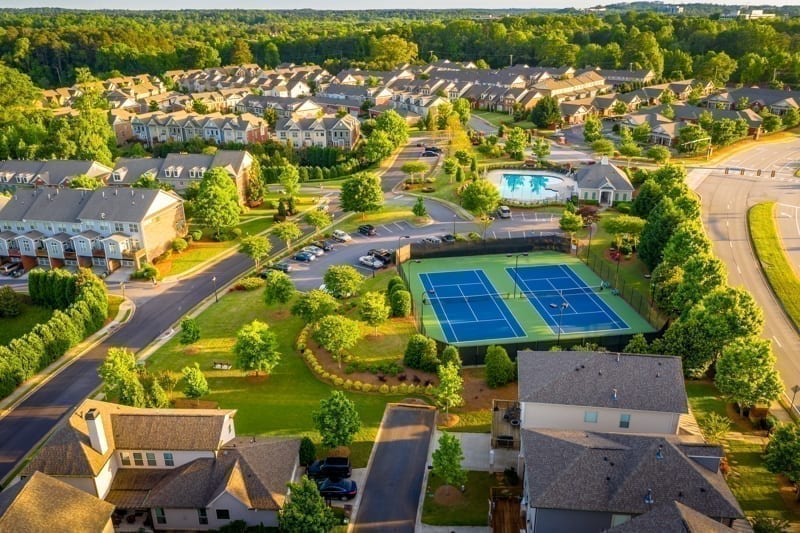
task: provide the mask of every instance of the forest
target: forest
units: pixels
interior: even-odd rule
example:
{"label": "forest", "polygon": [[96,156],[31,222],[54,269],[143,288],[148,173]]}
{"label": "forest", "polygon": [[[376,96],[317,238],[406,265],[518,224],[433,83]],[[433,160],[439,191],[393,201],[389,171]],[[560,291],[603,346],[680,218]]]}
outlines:
{"label": "forest", "polygon": [[282,62],[321,64],[334,73],[349,67],[388,69],[402,63],[440,59],[479,61],[483,67],[500,67],[513,63],[549,66],[598,66],[609,69],[653,69],[660,78],[704,77],[720,82],[800,84],[800,18],[787,16],[787,7],[773,19],[721,19],[722,6],[690,5],[686,15],[675,16],[648,11],[610,9],[602,15],[575,11],[544,12],[434,11],[163,11],[157,12],[56,10],[52,9],[0,10],[0,61],[28,75],[41,88],[73,85],[77,67],[86,67],[98,77],[145,73],[161,74],[168,70],[198,68],[255,62],[263,66],[275,66]]}

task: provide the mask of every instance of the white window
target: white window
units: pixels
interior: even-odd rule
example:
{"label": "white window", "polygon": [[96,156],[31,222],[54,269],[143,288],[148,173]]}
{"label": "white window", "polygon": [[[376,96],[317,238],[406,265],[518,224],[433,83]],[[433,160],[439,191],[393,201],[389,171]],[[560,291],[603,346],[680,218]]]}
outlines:
{"label": "white window", "polygon": [[597,423],[598,419],[598,413],[595,411],[586,411],[584,414],[584,422],[587,423]]}
{"label": "white window", "polygon": [[129,232],[133,233],[137,233],[139,231],[139,227],[138,224],[132,223],[128,224]]}
{"label": "white window", "polygon": [[146,452],[146,458],[148,467],[149,466],[157,466],[157,463],[155,453],[151,452]]}
{"label": "white window", "polygon": [[165,465],[168,466],[174,466],[174,458],[172,453],[170,452],[165,452],[163,455]]}
{"label": "white window", "polygon": [[198,511],[198,518],[199,524],[203,525],[207,525],[208,524],[208,520],[207,509],[203,508],[200,508],[196,511]]}
{"label": "white window", "polygon": [[131,466],[131,456],[132,455],[127,452],[119,452],[119,458],[123,465],[124,466]]}
{"label": "white window", "polygon": [[621,414],[620,417],[619,427],[622,428],[629,428],[630,426],[631,415],[629,414]]}
{"label": "white window", "polygon": [[117,232],[123,232],[124,230],[124,225],[123,223],[115,222],[114,225],[114,231]]}
{"label": "white window", "polygon": [[166,518],[165,513],[163,508],[155,508],[156,522],[159,524],[166,524]]}
{"label": "white window", "polygon": [[20,242],[22,251],[28,252],[32,251],[32,247],[31,242],[27,239],[22,239]]}
{"label": "white window", "polygon": [[133,455],[134,462],[136,466],[142,466],[144,465],[142,453],[140,452],[134,452]]}

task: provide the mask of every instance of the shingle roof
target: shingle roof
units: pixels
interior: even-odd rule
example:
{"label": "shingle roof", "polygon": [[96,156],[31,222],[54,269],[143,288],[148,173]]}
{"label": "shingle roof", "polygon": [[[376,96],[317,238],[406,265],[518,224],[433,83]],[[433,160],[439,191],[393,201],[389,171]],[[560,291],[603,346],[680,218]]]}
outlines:
{"label": "shingle roof", "polygon": [[[668,501],[678,501],[708,516],[718,518],[739,518],[743,516],[740,507],[721,474],[702,465],[701,461],[708,465],[722,457],[722,449],[713,446],[684,444],[677,436],[663,436],[524,429],[522,433],[523,454],[525,459],[525,480],[530,507],[618,513],[638,515],[650,511],[653,505]],[[645,502],[648,495],[652,498],[652,503]]]}
{"label": "shingle roof", "polygon": [[109,185],[120,184],[125,184],[129,185],[134,183],[144,174],[150,172],[157,178],[161,167],[164,162],[164,158],[121,158],[117,160],[114,169],[114,173],[118,173],[122,179],[121,181],[115,181],[112,176],[109,180]]}
{"label": "shingle roof", "polygon": [[146,216],[151,208],[156,202],[169,198],[175,203],[181,203],[180,198],[174,193],[156,189],[124,189],[116,187],[105,187],[93,191],[77,216],[80,220],[103,220],[129,222],[141,222]]}
{"label": "shingle roof", "polygon": [[11,488],[0,494],[0,531],[20,533],[39,533],[43,531],[57,531],[65,533],[100,533],[105,531],[115,506],[68,484],[38,472],[34,472],[31,476],[22,480]]}
{"label": "shingle roof", "polygon": [[676,501],[671,501],[656,506],[650,511],[638,516],[619,526],[609,529],[607,533],[732,533],[733,529],[702,514],[687,506]]}
{"label": "shingle roof", "polygon": [[[687,400],[684,385],[681,361],[680,357],[584,352],[561,352],[519,351],[517,357],[519,384],[519,400],[524,402],[599,407],[675,413],[688,413]],[[612,396],[615,388],[617,392],[617,400]]]}
{"label": "shingle roof", "polygon": [[597,164],[587,166],[578,170],[574,176],[579,188],[584,189],[597,189],[606,184],[611,184],[616,191],[633,191],[634,188],[625,174],[618,168],[612,164],[602,162]]}

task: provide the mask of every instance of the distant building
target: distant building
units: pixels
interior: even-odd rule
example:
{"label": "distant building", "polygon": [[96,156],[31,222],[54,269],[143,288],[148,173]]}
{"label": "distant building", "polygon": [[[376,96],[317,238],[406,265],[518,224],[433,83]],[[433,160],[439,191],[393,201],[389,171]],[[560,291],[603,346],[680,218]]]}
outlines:
{"label": "distant building", "polygon": [[309,146],[328,147],[336,147],[346,149],[353,149],[360,136],[360,125],[357,119],[348,114],[340,117],[331,115],[315,118],[293,119],[280,119],[275,126],[275,139],[284,144],[290,141],[296,148]]}
{"label": "distant building", "polygon": [[614,165],[610,163],[605,155],[600,163],[583,167],[576,172],[574,178],[577,183],[579,200],[595,200],[602,206],[611,206],[615,202],[625,202],[632,201],[634,188],[624,172]]}

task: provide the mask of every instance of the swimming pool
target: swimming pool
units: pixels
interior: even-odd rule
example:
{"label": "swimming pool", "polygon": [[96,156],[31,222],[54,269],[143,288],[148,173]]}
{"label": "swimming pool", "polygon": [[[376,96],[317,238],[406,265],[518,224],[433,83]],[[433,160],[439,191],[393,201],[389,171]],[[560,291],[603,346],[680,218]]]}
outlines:
{"label": "swimming pool", "polygon": [[503,171],[498,187],[503,199],[519,201],[520,202],[536,202],[559,201],[559,192],[564,184],[564,180],[560,177]]}

